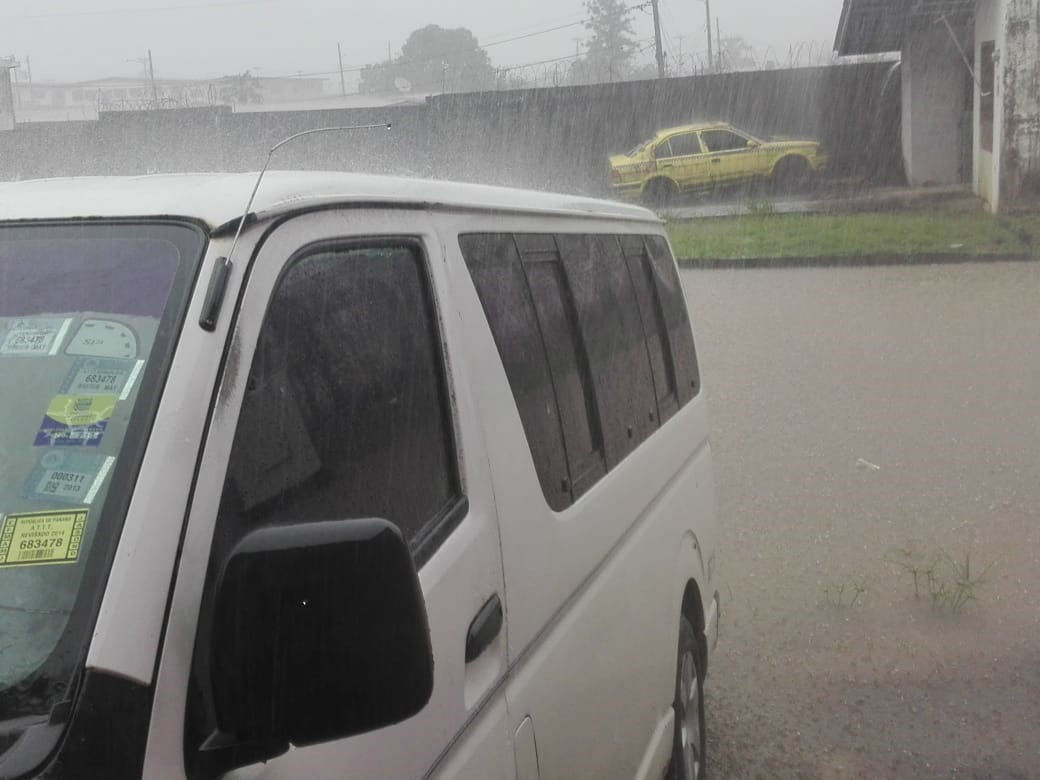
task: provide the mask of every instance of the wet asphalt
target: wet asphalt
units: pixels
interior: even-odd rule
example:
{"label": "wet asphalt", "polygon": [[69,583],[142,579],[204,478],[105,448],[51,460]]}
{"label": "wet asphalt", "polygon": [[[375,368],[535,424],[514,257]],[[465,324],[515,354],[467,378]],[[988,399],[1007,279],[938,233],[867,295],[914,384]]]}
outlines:
{"label": "wet asphalt", "polygon": [[[995,262],[978,264],[751,270],[684,270],[710,412],[720,521],[721,636],[708,679],[709,769],[712,777],[1037,777],[1040,766],[1040,262]],[[927,562],[933,572],[931,595],[922,575],[917,597],[905,562]],[[969,599],[958,609],[945,596],[963,578],[966,559]]]}

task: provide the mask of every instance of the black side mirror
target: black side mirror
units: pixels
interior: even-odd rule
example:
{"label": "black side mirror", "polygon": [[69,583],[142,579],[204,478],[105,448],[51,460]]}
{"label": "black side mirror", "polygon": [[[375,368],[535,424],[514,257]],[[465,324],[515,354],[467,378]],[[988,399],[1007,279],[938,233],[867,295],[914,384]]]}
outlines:
{"label": "black side mirror", "polygon": [[262,528],[247,534],[233,550],[221,574],[215,600],[209,658],[209,679],[218,729],[200,749],[233,754],[232,763],[266,760],[287,750],[289,744],[302,745],[342,738],[393,724],[418,713],[430,699],[433,685],[433,658],[425,606],[412,556],[397,527],[382,519],[364,519]]}

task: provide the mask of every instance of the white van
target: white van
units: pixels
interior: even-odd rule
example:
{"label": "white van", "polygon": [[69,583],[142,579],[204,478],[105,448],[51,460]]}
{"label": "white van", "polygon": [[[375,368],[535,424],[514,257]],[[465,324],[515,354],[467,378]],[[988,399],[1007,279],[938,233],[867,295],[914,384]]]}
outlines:
{"label": "white van", "polygon": [[23,182],[0,185],[0,776],[205,778],[344,777],[649,777],[698,775],[704,764],[703,680],[717,635],[714,497],[706,411],[683,291],[661,223],[642,208],[594,200],[468,185],[335,174],[282,172],[265,178],[232,257],[227,259],[255,175],[188,175]]}

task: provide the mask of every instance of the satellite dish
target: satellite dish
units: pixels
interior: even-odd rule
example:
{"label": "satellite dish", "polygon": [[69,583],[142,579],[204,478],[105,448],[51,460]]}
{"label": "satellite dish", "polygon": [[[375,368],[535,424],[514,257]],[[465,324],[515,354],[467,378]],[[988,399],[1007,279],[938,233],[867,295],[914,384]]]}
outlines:
{"label": "satellite dish", "polygon": [[411,92],[412,84],[408,79],[401,77],[396,77],[393,83],[397,90],[403,93]]}

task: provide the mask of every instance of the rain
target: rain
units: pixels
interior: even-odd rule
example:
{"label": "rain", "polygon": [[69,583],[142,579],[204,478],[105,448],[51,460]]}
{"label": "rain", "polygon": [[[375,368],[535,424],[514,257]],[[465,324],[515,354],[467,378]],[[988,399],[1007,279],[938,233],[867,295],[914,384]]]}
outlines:
{"label": "rain", "polygon": [[[389,0],[380,7],[328,6],[313,0],[154,0],[132,7],[101,1],[11,2],[0,14],[0,777],[88,774],[95,766],[125,774],[305,776],[321,766],[391,776],[626,776],[648,771],[727,778],[1028,778],[1040,773],[1040,314],[1040,0],[730,0],[540,0],[518,7]],[[581,611],[637,532],[593,535],[576,572],[552,571],[535,544],[510,563],[511,531],[500,529],[521,475],[538,484],[559,516],[596,498],[595,467],[637,496],[647,478],[633,464],[667,422],[615,462],[609,434],[590,424],[580,437],[601,461],[558,479],[533,443],[501,456],[490,441],[567,415],[557,367],[566,339],[543,346],[553,402],[539,407],[535,387],[512,384],[534,363],[519,335],[525,315],[539,327],[589,327],[567,294],[565,246],[619,268],[634,289],[641,268],[658,296],[683,289],[697,360],[672,402],[705,408],[713,484],[689,510],[708,531],[712,591],[699,595],[706,753],[689,741],[691,687],[670,668],[661,713],[637,712],[654,661],[610,654],[644,627],[588,616],[604,645],[575,679],[544,660],[580,634]],[[432,180],[556,193],[559,212],[628,225],[608,244],[526,235],[519,216],[497,206],[450,250],[451,274],[424,270],[425,223],[410,222],[400,235],[378,223],[378,241],[328,249],[311,265],[263,277],[264,240],[251,204],[287,170],[390,176],[395,199],[434,213]],[[182,475],[185,493],[220,497],[201,521],[185,498],[184,529],[165,528],[168,558],[142,638],[158,655],[135,661],[123,640],[100,636],[135,587],[65,551],[73,540],[123,577],[133,564],[118,561],[123,521],[147,500],[133,482],[162,456],[147,438],[175,420],[188,431],[227,432],[220,475],[201,443]],[[219,226],[169,212],[83,219],[23,212],[22,193],[102,178],[236,173],[235,206]],[[273,672],[255,686],[240,684],[235,666],[320,665],[366,626],[308,590],[317,581],[360,592],[366,579],[384,581],[405,629],[383,617],[360,653],[367,677],[299,688]],[[311,576],[283,590],[225,562],[278,543],[277,528],[310,511],[325,538],[338,510],[365,524],[338,541],[359,557],[376,536],[385,546],[357,570],[285,556],[284,576]],[[457,657],[442,663],[444,631],[420,599],[442,580],[464,594]],[[17,520],[62,551],[61,566],[32,566],[12,552]],[[189,370],[220,379],[162,419],[153,412]],[[301,392],[296,388],[327,328],[348,324],[338,353]],[[311,649],[247,640],[293,610],[293,631],[319,638]],[[484,299],[490,265],[482,251],[511,269],[515,308]],[[545,714],[521,686],[538,675],[572,707]],[[279,324],[259,338],[252,368],[241,358],[249,311]],[[489,318],[463,359],[443,358],[473,313]],[[178,347],[181,335],[228,339],[209,359]],[[240,576],[228,600],[262,584],[263,602],[223,601],[217,578]],[[670,602],[637,607],[666,621],[672,663],[677,619]],[[437,556],[467,533],[485,559]],[[76,404],[92,442],[65,448]],[[390,657],[401,668],[384,702],[375,683]],[[488,377],[457,393],[455,378],[491,360]],[[285,295],[257,305],[248,286],[278,283]],[[588,349],[575,398],[596,378],[595,349]],[[235,238],[210,275],[206,244]],[[674,266],[651,237],[633,235],[637,223],[668,238]],[[336,310],[356,290],[365,290],[368,309]],[[644,329],[650,366],[651,319],[644,308],[629,318]],[[481,387],[508,381],[505,408]],[[107,726],[140,745],[122,752]],[[323,726],[307,704],[340,718]],[[559,421],[562,451],[577,435]],[[206,653],[223,637],[236,654]],[[323,328],[298,326],[319,309]],[[382,650],[407,634],[407,652]],[[224,729],[231,710],[248,726]],[[560,603],[523,604],[542,592]],[[656,470],[676,469],[660,449]],[[206,675],[227,678],[210,695]],[[81,745],[99,743],[97,765]]]}

